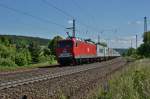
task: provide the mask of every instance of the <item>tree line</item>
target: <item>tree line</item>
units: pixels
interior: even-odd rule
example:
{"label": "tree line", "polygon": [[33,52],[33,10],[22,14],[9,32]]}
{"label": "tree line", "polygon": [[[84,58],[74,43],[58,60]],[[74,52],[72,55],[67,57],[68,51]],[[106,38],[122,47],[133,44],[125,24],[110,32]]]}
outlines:
{"label": "tree line", "polygon": [[58,36],[55,37],[51,40],[49,40],[49,43],[45,45],[41,45],[37,42],[33,41],[28,42],[28,44],[26,40],[16,40],[16,42],[14,43],[12,38],[11,38],[4,36],[0,36],[0,66],[24,66],[32,64],[42,63],[46,62],[53,63],[55,60],[55,54],[56,42],[61,39],[63,39],[62,37]]}
{"label": "tree line", "polygon": [[138,58],[150,58],[150,31],[146,32],[145,32],[143,36],[143,44],[142,44],[136,49],[132,48],[128,48],[130,49],[126,52],[128,53],[123,54],[127,56],[132,56]]}
{"label": "tree line", "polygon": [[11,39],[11,41],[14,45],[15,44],[21,41],[22,43],[22,41],[27,44],[31,44],[29,43],[33,41],[36,42],[41,46],[44,45],[47,45],[49,43],[49,39],[44,39],[39,37],[35,37],[23,36],[9,35],[0,35],[0,39],[1,37],[5,37]]}

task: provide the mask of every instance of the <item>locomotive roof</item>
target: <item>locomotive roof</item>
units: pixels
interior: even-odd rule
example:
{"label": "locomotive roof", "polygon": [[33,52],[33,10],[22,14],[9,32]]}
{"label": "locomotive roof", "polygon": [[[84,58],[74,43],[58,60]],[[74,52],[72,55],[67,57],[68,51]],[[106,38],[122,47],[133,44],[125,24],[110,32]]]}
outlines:
{"label": "locomotive roof", "polygon": [[65,38],[67,39],[60,40],[60,42],[63,41],[76,41],[83,42],[96,45],[96,43],[88,39],[84,40],[77,38]]}

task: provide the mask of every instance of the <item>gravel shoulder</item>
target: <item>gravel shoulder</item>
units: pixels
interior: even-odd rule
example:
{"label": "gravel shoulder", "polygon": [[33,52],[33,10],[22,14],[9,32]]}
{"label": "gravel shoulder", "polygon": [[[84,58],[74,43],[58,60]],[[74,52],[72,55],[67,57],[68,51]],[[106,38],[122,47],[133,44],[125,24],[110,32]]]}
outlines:
{"label": "gravel shoulder", "polygon": [[[120,58],[112,60],[106,62],[99,63],[87,64],[81,66],[69,67],[58,67],[57,69],[55,68],[50,68],[43,71],[41,69],[37,70],[35,70],[32,74],[31,72],[32,77],[33,75],[35,76],[40,74],[56,72],[62,71],[70,69],[78,68],[82,68],[87,65],[88,66],[92,66],[97,65],[100,67],[98,68],[89,70],[82,72],[69,75],[52,79],[44,81],[19,86],[12,88],[1,90],[0,91],[0,99],[18,99],[23,98],[21,97],[25,95],[29,98],[26,99],[58,99],[63,95],[70,99],[86,99],[89,92],[97,86],[97,84],[102,82],[105,78],[109,71],[114,71],[123,66],[126,62],[124,59]],[[30,75],[31,74],[29,72],[25,72],[21,74],[19,73],[17,73],[12,76],[12,75],[0,75],[1,78],[3,76],[3,78],[1,79],[5,80],[17,78],[20,79],[20,77],[25,76],[26,76],[26,74]],[[114,61],[119,61],[117,64],[109,65],[111,62]],[[104,64],[108,64],[105,68],[101,68]]]}

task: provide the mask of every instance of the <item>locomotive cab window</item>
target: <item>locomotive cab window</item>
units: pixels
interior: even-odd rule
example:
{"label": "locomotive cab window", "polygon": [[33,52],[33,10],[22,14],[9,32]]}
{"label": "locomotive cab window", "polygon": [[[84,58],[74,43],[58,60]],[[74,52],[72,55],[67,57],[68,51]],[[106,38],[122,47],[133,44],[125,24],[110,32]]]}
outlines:
{"label": "locomotive cab window", "polygon": [[57,47],[60,48],[67,48],[65,47],[71,48],[73,46],[73,42],[71,41],[62,41],[58,42],[58,43]]}

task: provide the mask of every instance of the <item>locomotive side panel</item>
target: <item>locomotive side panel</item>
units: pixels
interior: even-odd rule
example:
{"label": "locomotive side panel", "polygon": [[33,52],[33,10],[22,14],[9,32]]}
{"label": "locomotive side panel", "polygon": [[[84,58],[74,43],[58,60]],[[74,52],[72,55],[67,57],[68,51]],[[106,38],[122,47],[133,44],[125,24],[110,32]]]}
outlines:
{"label": "locomotive side panel", "polygon": [[76,46],[74,48],[74,57],[77,58],[91,58],[96,57],[96,45],[81,41],[76,41]]}

